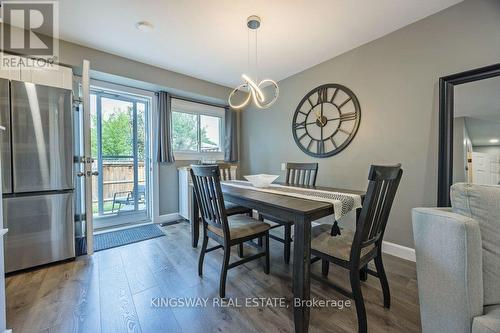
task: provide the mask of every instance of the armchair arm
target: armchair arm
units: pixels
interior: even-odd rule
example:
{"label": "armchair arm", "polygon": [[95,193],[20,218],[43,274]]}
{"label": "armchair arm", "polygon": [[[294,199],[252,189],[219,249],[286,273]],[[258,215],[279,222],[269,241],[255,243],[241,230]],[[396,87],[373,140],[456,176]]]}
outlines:
{"label": "armchair arm", "polygon": [[482,248],[480,230],[477,221],[462,215],[456,214],[447,208],[414,208],[412,214],[417,266],[417,276],[421,314],[422,332],[427,333],[441,332],[446,333],[471,333],[472,319],[483,312]]}

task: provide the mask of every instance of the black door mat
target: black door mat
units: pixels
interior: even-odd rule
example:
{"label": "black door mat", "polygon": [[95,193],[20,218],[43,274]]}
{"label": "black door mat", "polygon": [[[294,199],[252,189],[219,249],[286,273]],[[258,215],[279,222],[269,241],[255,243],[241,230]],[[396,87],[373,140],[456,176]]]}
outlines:
{"label": "black door mat", "polygon": [[[94,252],[121,246],[138,242],[163,236],[165,235],[161,229],[161,228],[154,224],[148,224],[142,226],[108,232],[94,235]],[[84,237],[77,240],[76,249],[77,255],[81,255],[86,254],[86,243]]]}

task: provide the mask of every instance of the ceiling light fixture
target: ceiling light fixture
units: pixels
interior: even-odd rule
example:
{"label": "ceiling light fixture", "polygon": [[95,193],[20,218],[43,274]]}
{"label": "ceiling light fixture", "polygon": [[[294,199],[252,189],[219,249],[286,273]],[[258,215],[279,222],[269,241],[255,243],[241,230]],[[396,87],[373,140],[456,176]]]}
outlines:
{"label": "ceiling light fixture", "polygon": [[136,26],[137,29],[143,32],[149,32],[154,30],[154,25],[151,23],[147,21],[139,21],[141,22],[137,22],[135,26]]}
{"label": "ceiling light fixture", "polygon": [[[258,79],[257,43],[257,31],[261,24],[260,17],[253,15],[247,18],[247,26],[249,30],[247,41],[248,41],[248,70],[250,70],[250,31],[255,31],[255,80],[252,80],[249,75],[243,74],[241,76],[244,81],[244,83],[235,88],[230,94],[228,100],[229,105],[234,109],[240,109],[246,106],[252,100],[256,107],[263,109],[267,108],[276,102],[279,94],[279,88],[276,82],[270,79],[265,79],[259,82]],[[274,90],[271,100],[267,100],[265,95],[262,89],[269,86]],[[237,92],[241,92],[246,95],[242,102],[238,103],[234,103],[232,100],[237,93]]]}
{"label": "ceiling light fixture", "polygon": [[499,139],[490,139],[489,142],[492,143],[498,143],[499,141]]}

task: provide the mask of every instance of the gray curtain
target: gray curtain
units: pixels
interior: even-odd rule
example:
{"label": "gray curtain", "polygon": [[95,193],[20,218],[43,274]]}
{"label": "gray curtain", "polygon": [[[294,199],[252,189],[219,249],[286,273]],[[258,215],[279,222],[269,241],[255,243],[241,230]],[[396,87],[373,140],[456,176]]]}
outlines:
{"label": "gray curtain", "polygon": [[172,163],[175,161],[172,146],[171,111],[171,97],[169,93],[165,92],[159,92],[158,95],[157,105],[158,109],[158,121],[156,125],[156,135],[157,139],[156,146],[156,161],[160,163]]}
{"label": "gray curtain", "polygon": [[233,162],[233,163],[238,161],[238,152],[237,129],[237,115],[236,111],[232,110],[229,108],[225,108],[225,141],[224,160],[227,162]]}

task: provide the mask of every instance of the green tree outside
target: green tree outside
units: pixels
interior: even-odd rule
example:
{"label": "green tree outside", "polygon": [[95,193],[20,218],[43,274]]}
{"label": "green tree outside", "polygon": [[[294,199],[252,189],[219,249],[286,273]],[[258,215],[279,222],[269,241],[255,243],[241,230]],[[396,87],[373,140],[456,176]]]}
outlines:
{"label": "green tree outside", "polygon": [[[101,122],[102,140],[102,156],[133,156],[133,110],[130,106],[125,113],[121,108],[115,108],[106,114],[106,118],[103,118]],[[137,123],[137,146],[139,159],[144,159],[145,155],[145,134],[144,111],[140,110],[143,112],[138,112]],[[91,119],[92,124],[91,133],[91,138],[92,156],[97,156],[97,115],[92,114]]]}

